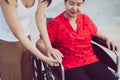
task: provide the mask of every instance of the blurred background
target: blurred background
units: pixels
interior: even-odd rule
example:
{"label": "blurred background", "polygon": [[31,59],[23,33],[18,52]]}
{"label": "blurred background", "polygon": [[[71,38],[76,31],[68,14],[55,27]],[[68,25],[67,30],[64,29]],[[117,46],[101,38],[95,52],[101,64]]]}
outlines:
{"label": "blurred background", "polygon": [[[116,26],[118,26],[120,23],[120,1],[118,0],[85,0],[85,1],[82,12],[87,14],[93,19],[96,24],[96,25],[101,26],[101,25],[104,26],[102,25],[107,26],[113,26],[111,25]],[[46,13],[47,16],[50,17],[52,16],[53,17],[57,15],[64,10],[64,3],[63,1],[65,0],[53,0],[53,1],[50,7],[47,8]]]}

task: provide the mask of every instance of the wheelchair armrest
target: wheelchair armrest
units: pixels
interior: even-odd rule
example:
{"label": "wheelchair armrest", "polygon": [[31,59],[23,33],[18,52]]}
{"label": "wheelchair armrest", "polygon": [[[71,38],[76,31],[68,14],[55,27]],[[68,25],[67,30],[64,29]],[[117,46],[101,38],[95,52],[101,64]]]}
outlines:
{"label": "wheelchair armrest", "polygon": [[106,41],[103,40],[95,36],[93,38],[92,36],[92,41],[93,41],[107,48]]}
{"label": "wheelchair armrest", "polygon": [[[92,41],[93,41],[105,47],[106,48],[108,48],[105,40],[103,40],[95,36],[93,38],[92,36]],[[110,50],[112,50],[112,45],[110,45]],[[117,50],[117,47],[115,47],[115,50]]]}

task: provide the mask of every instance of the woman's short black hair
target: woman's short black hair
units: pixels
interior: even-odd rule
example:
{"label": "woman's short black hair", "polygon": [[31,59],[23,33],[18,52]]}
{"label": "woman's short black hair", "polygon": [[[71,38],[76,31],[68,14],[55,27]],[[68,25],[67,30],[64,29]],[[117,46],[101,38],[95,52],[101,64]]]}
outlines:
{"label": "woman's short black hair", "polygon": [[[42,1],[47,3],[47,7],[48,6],[51,4],[52,0],[44,0]],[[8,3],[9,3],[8,0],[4,0]]]}
{"label": "woman's short black hair", "polygon": [[51,4],[52,0],[44,0],[42,1],[47,3],[47,7],[48,6]]}
{"label": "woman's short black hair", "polygon": [[8,0],[4,0],[7,2],[8,4]]}
{"label": "woman's short black hair", "polygon": [[[66,2],[68,0],[63,0]],[[84,2],[85,0],[82,1]]]}

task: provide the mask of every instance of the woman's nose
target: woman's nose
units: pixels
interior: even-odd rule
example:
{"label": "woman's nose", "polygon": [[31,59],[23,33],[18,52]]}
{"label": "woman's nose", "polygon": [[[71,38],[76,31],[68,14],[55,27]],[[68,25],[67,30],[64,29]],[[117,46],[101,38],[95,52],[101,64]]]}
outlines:
{"label": "woman's nose", "polygon": [[77,6],[75,4],[72,9],[76,11],[77,10]]}

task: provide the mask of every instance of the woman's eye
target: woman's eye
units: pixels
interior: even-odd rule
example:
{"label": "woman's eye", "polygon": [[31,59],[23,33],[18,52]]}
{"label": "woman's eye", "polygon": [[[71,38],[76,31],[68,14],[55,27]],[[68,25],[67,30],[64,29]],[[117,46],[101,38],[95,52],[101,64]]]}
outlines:
{"label": "woman's eye", "polygon": [[82,6],[82,4],[78,4],[78,6]]}
{"label": "woman's eye", "polygon": [[70,5],[75,5],[72,3],[70,3]]}

